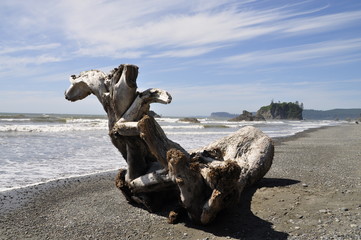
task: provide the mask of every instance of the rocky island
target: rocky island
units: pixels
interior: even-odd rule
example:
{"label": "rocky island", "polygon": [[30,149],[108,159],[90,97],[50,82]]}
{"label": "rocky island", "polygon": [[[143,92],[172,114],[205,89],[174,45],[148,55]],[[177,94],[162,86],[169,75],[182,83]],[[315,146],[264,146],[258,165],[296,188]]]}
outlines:
{"label": "rocky island", "polygon": [[265,121],[265,118],[261,115],[257,113],[255,116],[252,113],[245,110],[244,110],[242,114],[234,118],[229,119],[228,121],[232,121],[230,122],[237,121]]}
{"label": "rocky island", "polygon": [[303,118],[302,114],[303,110],[303,103],[299,104],[297,100],[295,103],[290,102],[274,103],[273,100],[269,106],[263,106],[254,114],[245,110],[243,110],[242,114],[238,115],[228,113],[224,112],[216,112],[211,114],[210,118],[228,118],[228,121],[264,121],[267,119],[279,119],[298,120],[302,120]]}
{"label": "rocky island", "polygon": [[200,122],[197,118],[191,117],[187,117],[179,119],[180,122],[184,122],[195,123],[200,123]]}
{"label": "rocky island", "polygon": [[303,119],[302,115],[303,107],[303,103],[299,104],[298,102],[292,103],[293,102],[285,103],[287,102],[279,103],[275,103],[271,102],[271,104],[267,106],[262,107],[258,110],[256,115],[260,115],[264,117],[266,119],[280,119],[297,120],[301,120]]}

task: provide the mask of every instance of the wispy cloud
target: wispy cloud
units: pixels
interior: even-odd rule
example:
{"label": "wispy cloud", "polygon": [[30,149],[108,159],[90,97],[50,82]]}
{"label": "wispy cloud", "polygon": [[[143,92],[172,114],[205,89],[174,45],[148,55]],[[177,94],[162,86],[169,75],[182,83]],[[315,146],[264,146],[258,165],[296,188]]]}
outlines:
{"label": "wispy cloud", "polygon": [[222,48],[222,46],[213,47],[209,46],[210,47],[205,47],[185,48],[178,48],[174,50],[165,51],[159,54],[156,54],[149,57],[153,58],[174,57],[180,57],[180,58],[197,56],[205,54],[215,50],[216,49]]}
{"label": "wispy cloud", "polygon": [[[342,84],[330,82],[330,86],[338,85],[337,89],[320,82],[359,76],[360,72],[356,66],[361,60],[361,34],[358,30],[361,24],[361,4],[356,0],[345,3],[335,0],[278,1],[234,0],[197,0],[193,1],[175,0],[156,0],[152,1],[136,0],[129,1],[97,0],[77,1],[71,0],[53,1],[33,0],[28,0],[0,1],[0,80],[14,79],[22,86],[63,92],[69,74],[74,74],[90,68],[109,69],[125,62],[137,63],[141,68],[140,81],[146,75],[146,80],[143,86],[156,87],[166,87],[175,97],[171,108],[179,109],[180,105],[206,110],[205,105],[210,109],[215,106],[233,108],[240,103],[245,102],[250,110],[279,96],[280,100],[291,101],[297,100],[309,103],[318,96],[317,100],[329,106],[325,101],[335,103],[347,95],[356,96],[355,92],[359,91],[360,82],[346,83],[350,90],[339,90]],[[10,91],[16,88],[10,84],[1,84]],[[60,97],[56,104],[61,104]],[[35,104],[42,102],[39,98]]]}
{"label": "wispy cloud", "polygon": [[45,51],[51,49],[57,48],[61,46],[61,44],[57,43],[48,43],[50,44],[34,45],[27,45],[23,46],[19,45],[15,46],[8,46],[10,47],[4,46],[0,46],[0,55],[14,53],[18,52],[31,51]]}
{"label": "wispy cloud", "polygon": [[19,57],[9,56],[0,56],[0,79],[5,79],[10,77],[19,76],[25,76],[29,77],[38,75],[42,72],[45,72],[43,68],[40,72],[38,66],[45,64],[54,63],[63,61],[63,59],[59,57],[51,56],[44,54],[36,56],[23,56]]}
{"label": "wispy cloud", "polygon": [[57,43],[48,43],[44,44],[35,45],[17,44],[6,45],[4,44],[0,46],[0,77],[8,75],[12,75],[22,69],[28,74],[32,72],[31,68],[37,65],[39,65],[64,61],[64,57],[63,57],[58,54],[52,53],[51,50],[57,49],[61,47],[61,44]]}
{"label": "wispy cloud", "polygon": [[361,19],[361,11],[352,11],[348,12],[330,14],[321,16],[317,16],[305,17],[299,19],[295,19],[292,21],[285,23],[285,27],[284,31],[287,32],[296,34],[311,33],[316,32],[314,31],[321,32],[328,31],[343,27],[350,27],[350,24],[355,23]]}
{"label": "wispy cloud", "polygon": [[[179,51],[188,52],[193,51],[192,56],[198,56],[208,52],[203,49],[211,50],[216,46],[232,43],[237,45],[241,41],[257,38],[271,34],[278,38],[286,38],[290,35],[309,34],[316,31],[321,32],[339,29],[361,19],[361,12],[357,11],[334,14],[326,14],[322,16],[314,16],[313,14],[324,9],[324,7],[302,12],[292,6],[286,7],[263,9],[244,8],[235,4],[231,5],[211,4],[204,8],[200,8],[196,11],[190,11],[194,4],[185,4],[180,7],[180,1],[173,4],[158,1],[159,8],[154,8],[153,2],[145,2],[128,5],[111,6],[115,9],[123,9],[122,14],[115,10],[109,11],[110,4],[103,4],[94,9],[94,5],[81,5],[82,11],[77,5],[74,9],[73,1],[66,6],[66,21],[63,22],[68,38],[75,40],[81,44],[79,53],[88,54],[98,54],[110,55],[114,53],[127,53],[127,56],[132,56],[131,52],[134,52],[133,57],[145,57],[154,54],[143,50],[149,47],[161,55],[169,56],[169,48],[178,48],[178,53],[172,56],[184,57]],[[106,17],[101,14],[103,11],[108,13]],[[175,10],[175,6],[180,8]]]}
{"label": "wispy cloud", "polygon": [[[317,60],[316,64],[329,65],[336,63],[339,64],[338,59],[343,59],[347,62],[352,61],[351,56],[355,61],[359,61],[361,56],[361,39],[357,38],[357,39],[342,40],[328,41],[310,44],[298,45],[299,46],[280,48],[261,51],[257,51],[240,54],[223,58],[221,61],[228,64],[231,64],[238,67],[241,66],[246,67],[250,65],[254,66],[284,63],[284,64],[297,63],[305,61],[305,64],[310,64],[310,61]],[[348,59],[344,59],[345,55],[347,55]]]}
{"label": "wispy cloud", "polygon": [[[361,11],[356,11],[314,16],[329,6],[324,5],[305,11],[300,10],[307,2],[268,7],[252,6],[255,1],[245,1],[240,3],[236,1],[183,1],[179,0],[173,1],[158,0],[154,1],[145,1],[135,0],[131,2],[92,0],[86,2],[66,0],[54,3],[45,3],[41,1],[32,1],[32,3],[14,0],[14,6],[22,13],[17,19],[11,18],[6,20],[8,25],[10,20],[14,21],[11,25],[21,36],[33,39],[37,36],[26,31],[22,33],[25,29],[32,29],[57,35],[63,37],[65,41],[73,46],[73,53],[86,56],[102,56],[136,58],[160,56],[169,57],[200,56],[228,44],[238,44],[243,41],[257,38],[268,35],[279,38],[284,38],[290,35],[307,34],[316,31],[330,31],[347,26],[361,19]],[[43,46],[50,48],[56,47],[55,44],[50,43]],[[15,48],[9,48],[4,51],[11,51]],[[56,26],[49,22],[57,22]]]}

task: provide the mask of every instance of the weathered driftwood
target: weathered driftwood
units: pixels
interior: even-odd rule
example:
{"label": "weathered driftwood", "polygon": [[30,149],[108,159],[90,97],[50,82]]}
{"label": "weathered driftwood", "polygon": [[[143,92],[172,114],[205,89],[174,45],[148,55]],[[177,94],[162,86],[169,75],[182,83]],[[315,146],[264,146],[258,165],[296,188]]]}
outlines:
{"label": "weathered driftwood", "polygon": [[197,150],[192,153],[190,158],[176,150],[172,150],[168,152],[169,169],[170,174],[178,185],[181,193],[181,199],[190,216],[194,221],[202,224],[206,224],[213,220],[219,211],[228,206],[237,202],[245,186],[250,185],[261,179],[267,173],[271,166],[274,152],[274,147],[270,138],[265,135],[258,129],[249,126],[243,128],[231,135],[213,143],[204,148]]}
{"label": "weathered driftwood", "polygon": [[[130,132],[135,133],[142,138],[146,144],[150,153],[154,156],[161,165],[161,169],[154,164],[148,169],[147,173],[137,178],[129,180],[126,180],[128,185],[134,193],[145,192],[163,191],[169,189],[174,189],[175,184],[168,174],[168,170],[167,151],[171,149],[176,149],[187,155],[188,155],[187,151],[183,149],[180,145],[167,138],[163,130],[152,116],[145,115],[137,122],[123,122],[122,119],[115,124],[111,134],[121,134]],[[120,175],[118,175],[117,182],[121,181],[123,180],[119,179]],[[118,185],[124,185],[124,183],[118,183]],[[139,103],[143,103],[140,100]]]}
{"label": "weathered driftwood", "polygon": [[[149,89],[140,93],[136,91],[137,86],[136,81],[138,73],[138,67],[134,65],[121,65],[108,75],[96,70],[81,73],[78,77],[72,76],[70,80],[72,84],[65,94],[66,98],[71,101],[81,100],[90,94],[97,96],[108,116],[109,135],[114,145],[122,154],[128,165],[127,169],[121,169],[116,178],[116,185],[128,200],[141,204],[152,211],[158,205],[162,205],[166,203],[169,196],[177,195],[193,221],[202,224],[206,224],[212,221],[220,210],[238,201],[241,193],[245,186],[252,184],[262,178],[268,171],[272,163],[274,149],[271,139],[254,127],[245,127],[233,134],[211,144],[206,147],[189,153],[178,144],[168,139],[166,135],[155,119],[148,114],[151,103],[169,104],[172,99],[169,93],[160,89]],[[169,218],[174,221],[176,214],[172,213]]]}
{"label": "weathered driftwood", "polygon": [[[193,151],[189,154],[177,144],[169,140],[162,131],[158,131],[157,125],[152,125],[155,121],[150,117],[146,116],[138,122],[138,130],[152,152],[154,152],[160,162],[167,161],[169,170],[168,174],[163,170],[151,172],[131,181],[128,185],[132,193],[149,192],[154,192],[173,188],[172,182],[176,183],[180,192],[180,198],[189,215],[194,222],[202,224],[207,224],[212,221],[221,210],[235,203],[237,203],[244,188],[245,187],[254,183],[259,180],[267,173],[271,166],[274,152],[274,147],[270,138],[258,129],[253,127],[245,127],[233,134],[211,144],[204,148]],[[165,161],[163,154],[167,155]]]}
{"label": "weathered driftwood", "polygon": [[[150,154],[144,141],[138,136],[127,134],[122,135],[118,134],[113,134],[111,131],[116,123],[126,112],[132,104],[140,95],[137,91],[136,79],[138,74],[138,66],[127,64],[122,64],[108,75],[98,70],[92,70],[83,72],[78,76],[72,75],[70,79],[71,85],[65,93],[65,99],[72,101],[80,100],[91,94],[95,95],[103,106],[108,116],[108,126],[110,131],[109,135],[113,144],[121,153],[128,164],[128,170],[126,176],[127,179],[134,179],[146,173],[151,163],[156,161],[155,157]],[[129,110],[127,120],[137,120],[148,112],[150,104],[144,103],[141,109],[136,109],[137,114],[129,117]],[[151,102],[157,100],[147,98],[143,97]],[[153,91],[150,89],[145,92],[157,92],[157,90]],[[161,103],[170,103],[162,99]]]}
{"label": "weathered driftwood", "polygon": [[[146,136],[152,136],[149,141],[151,144],[149,148],[163,153],[166,152],[169,171],[168,175],[161,171],[148,174],[134,180],[129,184],[133,192],[138,192],[157,191],[171,187],[170,179],[178,185],[181,200],[189,215],[194,222],[202,224],[207,224],[213,220],[219,211],[235,203],[237,203],[244,188],[245,187],[254,183],[259,180],[267,173],[271,166],[274,152],[274,147],[270,138],[263,134],[259,129],[252,127],[244,127],[235,133],[211,144],[204,148],[193,151],[189,154],[176,145],[168,144],[165,136],[159,135],[156,131],[144,132],[140,129],[141,136],[146,139]],[[153,129],[151,124],[146,123],[146,129]],[[143,120],[150,120],[146,116]]]}
{"label": "weathered driftwood", "polygon": [[[163,168],[157,161],[156,157],[151,154],[145,142],[141,139],[137,130],[137,121],[147,114],[151,103],[158,103],[167,104],[171,102],[171,96],[167,92],[160,89],[149,89],[140,93],[136,91],[136,80],[138,73],[138,66],[127,64],[122,64],[108,75],[98,70],[93,70],[82,72],[79,76],[72,75],[70,79],[71,85],[65,93],[65,98],[70,101],[75,101],[83,99],[89,95],[94,94],[103,106],[108,118],[109,135],[113,144],[121,153],[128,165],[127,170],[120,170],[117,179],[116,185],[120,189],[129,201],[135,201],[146,206],[150,211],[153,207],[151,202],[155,202],[158,197],[154,194],[137,194],[136,191],[132,192],[129,188],[129,184],[132,180],[151,172]],[[169,176],[158,171],[157,174],[165,179],[168,187],[163,186],[159,191],[165,191],[164,189],[176,188],[176,185],[170,180]],[[160,182],[160,177],[155,178]],[[112,131],[117,128],[119,131]]]}
{"label": "weathered driftwood", "polygon": [[130,190],[135,193],[144,192],[151,192],[169,189],[173,187],[171,180],[177,184],[180,192],[181,200],[189,215],[195,223],[207,224],[215,218],[218,212],[234,203],[238,202],[241,193],[246,186],[254,183],[259,180],[267,173],[271,166],[274,152],[274,147],[270,138],[263,134],[259,129],[252,127],[245,127],[233,134],[211,144],[204,148],[194,151],[189,154],[177,144],[168,139],[161,129],[151,117],[145,116],[138,123],[138,130],[142,138],[147,143],[149,150],[153,153],[166,169],[165,163],[168,163],[169,171],[167,175],[165,171],[152,172],[133,180],[129,183]]}

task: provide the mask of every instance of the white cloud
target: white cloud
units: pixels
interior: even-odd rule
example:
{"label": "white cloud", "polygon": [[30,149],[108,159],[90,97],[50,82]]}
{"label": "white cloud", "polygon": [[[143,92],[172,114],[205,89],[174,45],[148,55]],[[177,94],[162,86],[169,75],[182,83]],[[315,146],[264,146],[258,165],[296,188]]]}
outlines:
{"label": "white cloud", "polygon": [[3,44],[0,48],[0,78],[6,78],[10,76],[16,76],[28,75],[35,72],[36,66],[39,66],[50,63],[62,62],[66,59],[64,57],[58,54],[51,52],[51,50],[57,49],[61,47],[61,44],[57,43],[53,43],[34,45],[30,44],[30,45],[13,43],[8,45]]}
{"label": "white cloud", "polygon": [[7,56],[0,56],[0,72],[5,70],[9,68],[14,69],[21,67],[19,66],[34,65],[40,65],[46,63],[60,62],[64,60],[60,57],[57,57],[44,54],[40,54],[42,55],[34,56],[23,56],[19,57]]}
{"label": "white cloud", "polygon": [[[338,59],[343,59],[347,62],[353,61],[349,57],[353,57],[354,61],[359,61],[361,56],[361,39],[357,38],[357,39],[342,40],[328,41],[310,44],[300,45],[292,47],[279,48],[275,49],[261,51],[257,51],[226,57],[221,60],[222,62],[234,65],[238,67],[241,66],[245,67],[251,65],[255,66],[259,65],[284,63],[285,64],[307,61],[306,64],[310,64],[309,60],[317,60],[316,65],[320,64],[323,65],[339,63]],[[349,58],[344,59],[345,55]],[[220,62],[217,60],[216,64]],[[322,59],[324,61],[318,61]]]}
{"label": "white cloud", "polygon": [[[277,37],[286,37],[290,34],[308,34],[316,31],[320,32],[338,29],[353,23],[361,18],[361,11],[332,14],[321,16],[312,16],[308,14],[322,10],[323,8],[301,13],[291,8],[274,8],[262,10],[242,9],[234,7],[224,7],[220,4],[212,4],[195,12],[190,12],[191,5],[185,4],[177,10],[176,7],[181,5],[179,1],[173,4],[158,2],[159,8],[154,8],[154,2],[137,2],[131,5],[118,5],[103,4],[96,6],[84,5],[73,8],[73,0],[69,5],[64,28],[69,38],[78,41],[81,49],[78,53],[93,55],[116,55],[121,56],[123,52],[126,56],[136,58],[150,56],[144,48],[151,48],[160,55],[178,57],[202,55],[217,48],[216,46],[252,39],[270,34],[277,34]],[[101,12],[107,12],[106,17]],[[193,50],[193,54],[188,53]]]}
{"label": "white cloud", "polygon": [[9,46],[0,46],[0,53],[1,55],[6,54],[19,52],[28,51],[42,51],[57,48],[61,46],[61,44],[57,43],[48,43],[50,44],[34,45],[27,45],[21,46],[23,45]]}
{"label": "white cloud", "polygon": [[216,47],[202,47],[190,48],[178,49],[180,48],[173,50],[165,51],[159,54],[156,54],[151,56],[152,58],[169,57],[182,57],[182,58],[186,57],[190,57],[202,55],[206,53],[208,53],[216,49],[218,49],[222,47],[220,46]]}
{"label": "white cloud", "polygon": [[338,28],[347,27],[354,22],[361,20],[361,11],[353,11],[349,12],[345,12],[339,13],[320,16],[300,18],[301,19],[296,19],[290,22],[285,23],[286,27],[285,32],[295,33],[300,34],[306,32],[311,33],[316,31],[319,33],[325,31],[334,30]]}
{"label": "white cloud", "polygon": [[[43,90],[59,88],[59,84],[49,87],[45,82],[55,83],[65,73],[72,71],[71,75],[82,71],[84,66],[91,68],[109,66],[120,60],[136,59],[144,73],[160,82],[159,85],[170,84],[166,79],[173,72],[177,86],[169,90],[175,97],[171,109],[187,108],[191,103],[192,109],[210,109],[216,106],[236,109],[245,102],[246,109],[253,110],[279,96],[286,101],[297,100],[307,102],[300,97],[307,97],[311,103],[311,96],[303,96],[305,91],[324,98],[333,103],[342,96],[353,95],[356,90],[338,93],[324,85],[296,83],[303,87],[290,88],[286,79],[280,78],[287,83],[277,84],[257,81],[258,71],[277,69],[279,75],[273,76],[268,75],[270,79],[278,78],[285,68],[332,65],[339,67],[343,64],[359,62],[361,58],[361,35],[355,30],[361,19],[361,11],[347,7],[339,9],[326,1],[272,1],[250,1],[199,0],[195,1],[173,0],[156,0],[152,1],[136,0],[129,1],[99,0],[76,1],[72,0],[50,1],[36,0],[26,1],[20,0],[0,1],[1,38],[0,43],[0,79],[14,79],[23,85],[38,81],[44,83]],[[204,83],[235,82],[245,74],[251,77],[250,84],[231,84],[218,86],[182,87],[204,73],[208,74],[209,79],[199,79]],[[34,106],[47,103],[40,97],[35,100],[29,97],[27,102]],[[63,106],[62,99],[54,100],[54,105]],[[7,84],[8,90],[15,89]],[[357,74],[357,70],[353,69],[353,75]],[[218,80],[225,76],[230,77]],[[147,80],[146,85],[152,82]]]}
{"label": "white cloud", "polygon": [[302,8],[307,2],[289,4],[283,6],[263,7],[254,1],[245,1],[240,3],[236,1],[184,1],[180,0],[170,1],[163,0],[149,1],[136,0],[132,1],[108,1],[100,0],[78,1],[67,0],[52,2],[36,1],[27,2],[14,0],[13,6],[17,8],[21,15],[16,17],[11,17],[12,23],[6,22],[18,32],[20,36],[34,38],[33,30],[45,34],[43,40],[48,40],[54,35],[61,36],[70,41],[76,54],[88,56],[110,56],[114,58],[136,58],[151,57],[156,54],[149,51],[155,52],[160,56],[182,57],[187,56],[198,56],[207,53],[227,44],[237,44],[241,41],[252,39],[271,34],[275,34],[279,38],[286,37],[290,34],[305,34],[316,31],[325,31],[339,29],[361,19],[361,11],[326,14],[322,16],[314,16],[328,6],[315,7],[303,12]]}

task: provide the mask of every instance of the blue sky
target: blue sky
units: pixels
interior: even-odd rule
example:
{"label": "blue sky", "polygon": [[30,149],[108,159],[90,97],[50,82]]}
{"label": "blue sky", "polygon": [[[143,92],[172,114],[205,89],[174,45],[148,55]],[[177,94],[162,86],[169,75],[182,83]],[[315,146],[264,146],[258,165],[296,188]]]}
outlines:
{"label": "blue sky", "polygon": [[317,0],[311,1],[290,0],[246,1],[198,0],[191,1],[179,0],[136,0],[128,1],[94,0],[77,1],[71,0],[5,0],[0,2],[0,112],[69,113],[92,114],[103,114],[103,109],[94,96],[72,103],[64,100],[64,92],[69,86],[69,76],[90,69],[98,69],[107,72],[122,63],[131,63],[139,66],[138,87],[142,90],[154,87],[167,90],[174,98],[170,105],[153,104],[152,109],[165,116],[185,116],[208,115],[212,112],[223,111],[240,114],[242,110],[255,111],[264,105],[268,105],[271,101],[302,102],[306,109],[361,108],[361,0]]}

